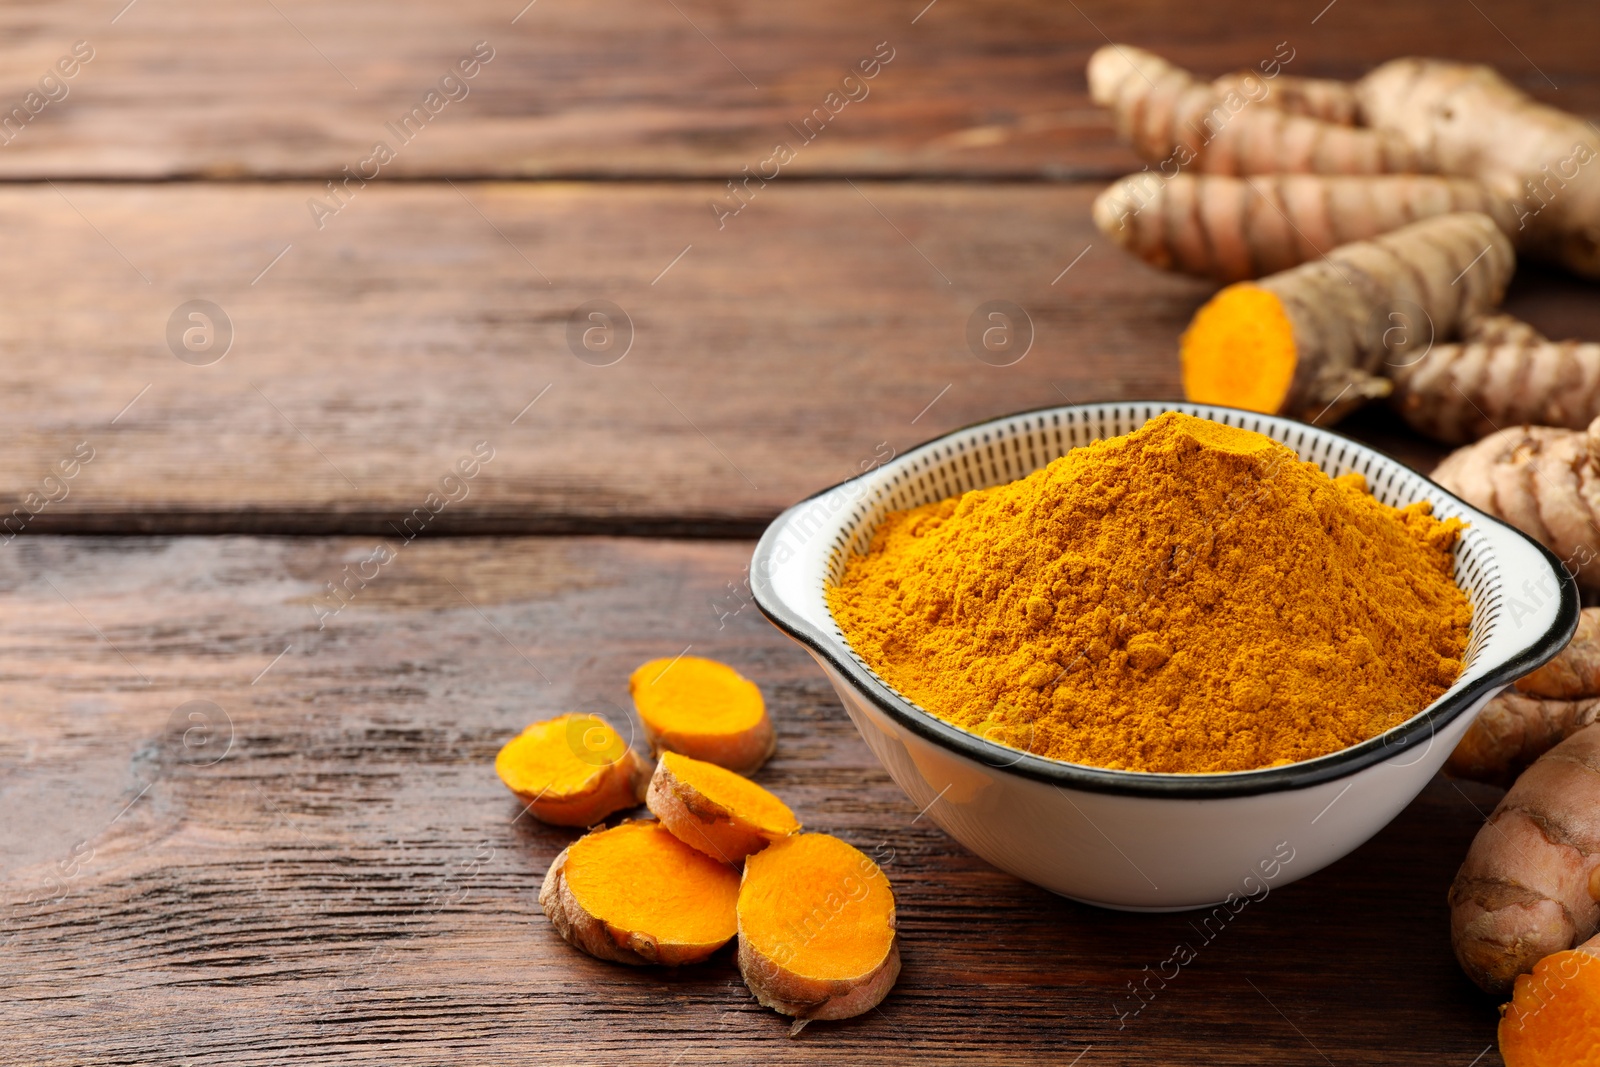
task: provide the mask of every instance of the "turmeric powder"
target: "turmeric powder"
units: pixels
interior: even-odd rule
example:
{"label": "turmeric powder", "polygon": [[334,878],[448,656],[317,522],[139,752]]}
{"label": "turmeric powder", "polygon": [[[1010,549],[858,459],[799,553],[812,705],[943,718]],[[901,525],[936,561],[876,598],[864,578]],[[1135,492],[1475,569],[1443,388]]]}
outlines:
{"label": "turmeric powder", "polygon": [[1435,519],[1425,501],[1397,510],[1372,499],[1358,473],[1331,478],[1263,435],[1169,412],[1134,433],[1075,450],[1019,481],[892,514],[876,529],[868,554],[851,558],[827,599],[850,645],[891,687],[940,718],[997,741],[1052,758],[1109,768],[1180,773],[1237,771],[1301,761],[1346,748],[1404,722],[1442,694],[1460,675],[1471,615],[1468,599],[1452,580],[1453,548],[1462,523]]}

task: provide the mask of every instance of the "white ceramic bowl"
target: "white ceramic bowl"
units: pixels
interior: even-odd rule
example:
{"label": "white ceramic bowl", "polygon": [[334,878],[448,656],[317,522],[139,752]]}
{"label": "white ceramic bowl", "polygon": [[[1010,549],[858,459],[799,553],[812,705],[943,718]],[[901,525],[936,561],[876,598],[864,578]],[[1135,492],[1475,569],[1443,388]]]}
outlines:
{"label": "white ceramic bowl", "polygon": [[[1360,846],[1402,810],[1437,771],[1483,705],[1508,683],[1556,654],[1575,630],[1579,608],[1576,588],[1554,556],[1521,533],[1472,507],[1393,459],[1338,434],[1291,420],[1213,406],[1147,402],[1060,406],[994,420],[948,434],[790,508],[772,523],[757,546],[750,571],[754,597],[765,614],[816,657],[871,750],[919,809],[964,845],[998,867],[1057,893],[1098,905],[1134,910],[1180,910],[1253,896],[1316,871]],[[1073,448],[1134,430],[1169,409],[1257,431],[1282,442],[1332,475],[1359,470],[1378,499],[1396,506],[1429,499],[1437,516],[1457,516],[1470,523],[1456,550],[1456,580],[1471,596],[1474,612],[1464,670],[1456,684],[1420,714],[1380,736],[1337,753],[1285,767],[1207,775],[1141,773],[1089,767],[1023,753],[943,722],[895,692],[855,655],[830,614],[824,592],[851,553],[863,552],[883,514],[1023,477]]]}

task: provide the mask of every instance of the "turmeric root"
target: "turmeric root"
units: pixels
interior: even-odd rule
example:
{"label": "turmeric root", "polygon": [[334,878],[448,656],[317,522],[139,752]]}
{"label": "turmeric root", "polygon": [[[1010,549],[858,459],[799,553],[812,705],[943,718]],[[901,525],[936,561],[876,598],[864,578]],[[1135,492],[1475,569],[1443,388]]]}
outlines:
{"label": "turmeric root", "polygon": [[[1260,105],[1342,126],[1360,125],[1360,101],[1354,85],[1340,80],[1280,75],[1264,80],[1260,74],[1248,70],[1220,76],[1211,83],[1212,90],[1223,97],[1230,93],[1237,93],[1247,98],[1255,94]],[[1265,80],[1270,83],[1270,91],[1263,94],[1258,86]]]}
{"label": "turmeric root", "polygon": [[1092,98],[1112,110],[1118,131],[1167,178],[1183,170],[1215,174],[1313,173],[1335,175],[1437,173],[1475,180],[1512,214],[1505,229],[1528,255],[1556,262],[1581,275],[1600,279],[1600,165],[1600,129],[1582,118],[1537,102],[1487,67],[1416,58],[1398,59],[1380,66],[1355,83],[1241,73],[1205,84],[1153,54],[1125,45],[1109,45],[1091,57],[1088,74]]}
{"label": "turmeric root", "polygon": [[1488,67],[1409,57],[1388,62],[1363,77],[1356,85],[1362,116],[1371,127],[1402,138],[1419,157],[1424,169],[1476,178],[1498,194],[1518,203],[1517,226],[1529,230],[1531,243],[1551,259],[1586,277],[1600,277],[1600,165],[1600,131],[1583,119],[1534,100]]}
{"label": "turmeric root", "polygon": [[1535,426],[1513,426],[1452,452],[1434,471],[1432,479],[1477,508],[1511,523],[1561,557],[1566,569],[1584,590],[1600,590],[1600,567],[1590,565],[1600,558],[1600,472],[1595,457],[1600,446],[1600,419],[1583,431]]}
{"label": "turmeric root", "polygon": [[1251,178],[1181,174],[1168,178],[1147,170],[1121,179],[1097,197],[1092,212],[1097,227],[1137,256],[1156,266],[1231,283],[1283,271],[1317,258],[1338,245],[1369,239],[1424,218],[1460,211],[1479,211],[1491,215],[1504,232],[1515,233],[1513,204],[1470,179],[1417,175],[1366,176],[1266,175]]}
{"label": "turmeric root", "polygon": [[1381,373],[1392,350],[1393,316],[1424,312],[1437,335],[1454,336],[1466,322],[1498,305],[1515,264],[1511,246],[1490,217],[1479,213],[1458,213],[1426,219],[1374,239],[1340,246],[1322,258],[1253,283],[1239,283],[1223,289],[1198,311],[1179,343],[1183,383],[1187,399],[1311,419],[1326,416],[1331,422],[1368,400],[1387,395],[1392,385]]}
{"label": "turmeric root", "polygon": [[1498,1030],[1500,1051],[1506,1067],[1600,1067],[1600,951],[1600,937],[1573,949],[1553,954],[1537,963],[1530,974],[1517,976],[1512,1001],[1503,1007]]}
{"label": "turmeric root", "polygon": [[1435,346],[1413,362],[1401,361],[1389,371],[1394,383],[1393,404],[1416,430],[1444,442],[1461,443],[1483,438],[1503,426],[1527,424],[1583,429],[1600,413],[1600,344],[1572,341],[1552,342],[1530,326],[1504,316],[1492,316],[1493,322],[1462,343]]}
{"label": "turmeric root", "polygon": [[1582,610],[1574,636],[1556,657],[1516,681],[1515,688],[1524,693],[1543,698],[1567,700],[1600,696],[1600,608],[1591,607]]}
{"label": "turmeric root", "polygon": [[1492,699],[1469,728],[1447,761],[1444,770],[1453,776],[1507,788],[1523,770],[1561,740],[1600,719],[1600,695],[1571,699],[1537,697],[1510,689]]}
{"label": "turmeric root", "polygon": [[1546,956],[1578,945],[1600,931],[1600,725],[1591,725],[1574,733],[1535,761],[1515,782],[1478,833],[1449,891],[1452,937],[1457,957],[1467,975],[1488,992],[1506,994],[1517,975],[1529,973]]}
{"label": "turmeric root", "polygon": [[496,773],[537,819],[555,825],[584,827],[596,824],[618,810],[635,806],[643,800],[651,769],[602,717],[592,715],[567,715],[531,725],[500,749],[495,761]]}
{"label": "turmeric root", "polygon": [[677,838],[706,854],[734,866],[744,861],[747,856],[799,830],[800,825],[788,807],[774,795],[744,777],[716,765],[668,751],[662,754],[647,792],[648,808]]}
{"label": "turmeric root", "polygon": [[1221,91],[1149,52],[1127,45],[1111,44],[1096,50],[1088,65],[1089,88],[1094,101],[1111,109],[1119,132],[1143,158],[1161,165],[1221,174],[1295,173],[1370,174],[1413,172],[1423,169],[1413,148],[1397,133],[1340,125],[1262,104],[1273,93],[1272,80],[1247,75],[1227,81]]}
{"label": "turmeric root", "polygon": [[1469,728],[1444,767],[1453,776],[1507,787],[1528,765],[1560,741],[1600,718],[1600,607],[1583,609],[1575,635],[1555,658],[1514,682],[1514,687],[1493,698]]}
{"label": "turmeric root", "polygon": [[637,668],[630,677],[630,691],[655,755],[669,750],[722,766],[741,774],[754,773],[775,750],[776,737],[758,687],[719,661],[682,655],[674,659],[654,659]]}
{"label": "turmeric root", "polygon": [[539,892],[540,904],[560,935],[571,944],[594,957],[629,964],[683,965],[701,961],[731,940],[737,932],[738,875],[729,867],[686,845],[657,822],[628,822],[613,828],[588,834],[561,852],[551,865]]}
{"label": "turmeric root", "polygon": [[837,837],[814,833],[790,835],[747,859],[738,898],[739,965],[746,984],[761,1004],[798,1020],[792,1034],[811,1019],[845,1019],[875,1007],[893,986],[900,969],[894,897],[887,878],[871,859]]}

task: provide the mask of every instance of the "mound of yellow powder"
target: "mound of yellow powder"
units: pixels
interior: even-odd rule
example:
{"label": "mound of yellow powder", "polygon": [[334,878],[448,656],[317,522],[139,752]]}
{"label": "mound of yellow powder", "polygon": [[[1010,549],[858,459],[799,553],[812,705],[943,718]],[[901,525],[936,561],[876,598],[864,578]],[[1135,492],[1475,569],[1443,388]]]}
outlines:
{"label": "mound of yellow powder", "polygon": [[1459,520],[1436,521],[1426,503],[1395,510],[1371,498],[1359,474],[1334,479],[1262,435],[1170,412],[1132,434],[1079,448],[1022,480],[888,516],[828,596],[832,612],[856,652],[900,693],[946,721],[1038,755],[1109,768],[1182,773],[1237,771],[1309,759],[1356,744],[1408,719],[1443,693],[1459,675],[1471,616],[1469,601],[1450,576]]}

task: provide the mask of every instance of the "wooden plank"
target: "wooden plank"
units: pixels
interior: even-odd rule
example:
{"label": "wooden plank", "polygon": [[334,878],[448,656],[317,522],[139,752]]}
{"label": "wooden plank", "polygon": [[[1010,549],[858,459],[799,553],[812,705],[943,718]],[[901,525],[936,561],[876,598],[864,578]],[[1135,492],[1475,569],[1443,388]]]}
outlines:
{"label": "wooden plank", "polygon": [[[479,440],[495,453],[468,491],[428,520],[427,533],[594,531],[751,534],[787,504],[940,432],[989,417],[1055,403],[1178,395],[1174,341],[1210,286],[1146,268],[1092,230],[1088,187],[793,183],[765,189],[720,231],[706,205],[711,185],[389,185],[362,190],[318,231],[304,206],[315,187],[300,184],[111,186],[60,184],[0,188],[0,226],[20,250],[0,266],[9,311],[0,321],[0,419],[8,438],[0,462],[0,497],[26,509],[7,529],[34,532],[383,532],[417,509]],[[177,308],[198,297],[216,302],[232,322],[231,351],[208,367],[177,359],[165,334]],[[1009,299],[1030,313],[1036,341],[1014,366],[975,357],[965,333],[980,304]],[[1600,337],[1600,310],[1578,287],[1539,278],[1511,301],[1541,324]],[[632,318],[633,344],[622,360],[569,347],[573,312],[593,299],[611,300]],[[1442,452],[1371,416],[1357,428],[1424,467]],[[82,445],[94,458],[53,493],[44,479]]]}
{"label": "wooden plank", "polygon": [[[412,543],[320,631],[310,605],[325,582],[372,551],[372,539],[27,539],[0,556],[0,775],[8,817],[0,823],[0,981],[9,1057],[32,1064],[111,1064],[172,1059],[254,1065],[335,1058],[382,1062],[691,1063],[938,1063],[1491,1064],[1496,1007],[1461,976],[1448,947],[1445,889],[1496,791],[1438,781],[1388,829],[1348,859],[1249,906],[1208,939],[1187,915],[1125,915],[1070,903],[988,868],[934,828],[880,771],[810,658],[728,594],[751,545],[598,539],[450,539]],[[728,953],[678,975],[598,963],[566,947],[539,914],[535,893],[547,864],[573,834],[524,819],[490,769],[497,746],[529,720],[572,709],[601,710],[632,731],[625,677],[640,660],[685,648],[733,662],[763,687],[780,734],[777,756],[760,775],[807,823],[877,852],[897,890],[904,935],[905,974],[881,1009],[849,1023],[815,1025],[796,1040],[744,992]],[[1199,952],[1136,1016],[1129,991],[1182,943]],[[183,728],[210,742],[219,760],[184,758]],[[190,727],[181,706],[214,701],[210,726]]]}
{"label": "wooden plank", "polygon": [[[836,106],[839,114],[783,168],[791,175],[948,175],[1037,178],[1112,175],[1138,166],[1085,95],[1084,65],[1108,38],[1156,49],[1208,75],[1258,65],[1287,45],[1292,73],[1351,77],[1394,55],[1425,54],[1493,63],[1531,91],[1579,112],[1600,113],[1600,82],[1591,59],[1600,12],[1580,0],[1527,5],[1489,0],[1444,19],[1429,0],[1344,0],[1321,14],[1302,3],[1253,4],[1247,21],[1230,8],[1165,0],[1058,4],[1042,0],[920,0],[866,6],[841,0],[779,6],[752,0],[611,0],[601,3],[466,0],[462,2],[214,4],[199,0],[71,1],[47,6],[20,4],[0,8],[0,101],[17,106],[75,41],[88,41],[95,57],[0,150],[0,178],[328,176],[369,157],[377,139],[398,149],[385,177],[737,176],[746,165],[755,170],[815,107]],[[401,146],[387,133],[477,41],[487,41],[495,57],[411,142]],[[825,105],[848,71],[872,55],[881,41],[895,54],[858,103]]]}

